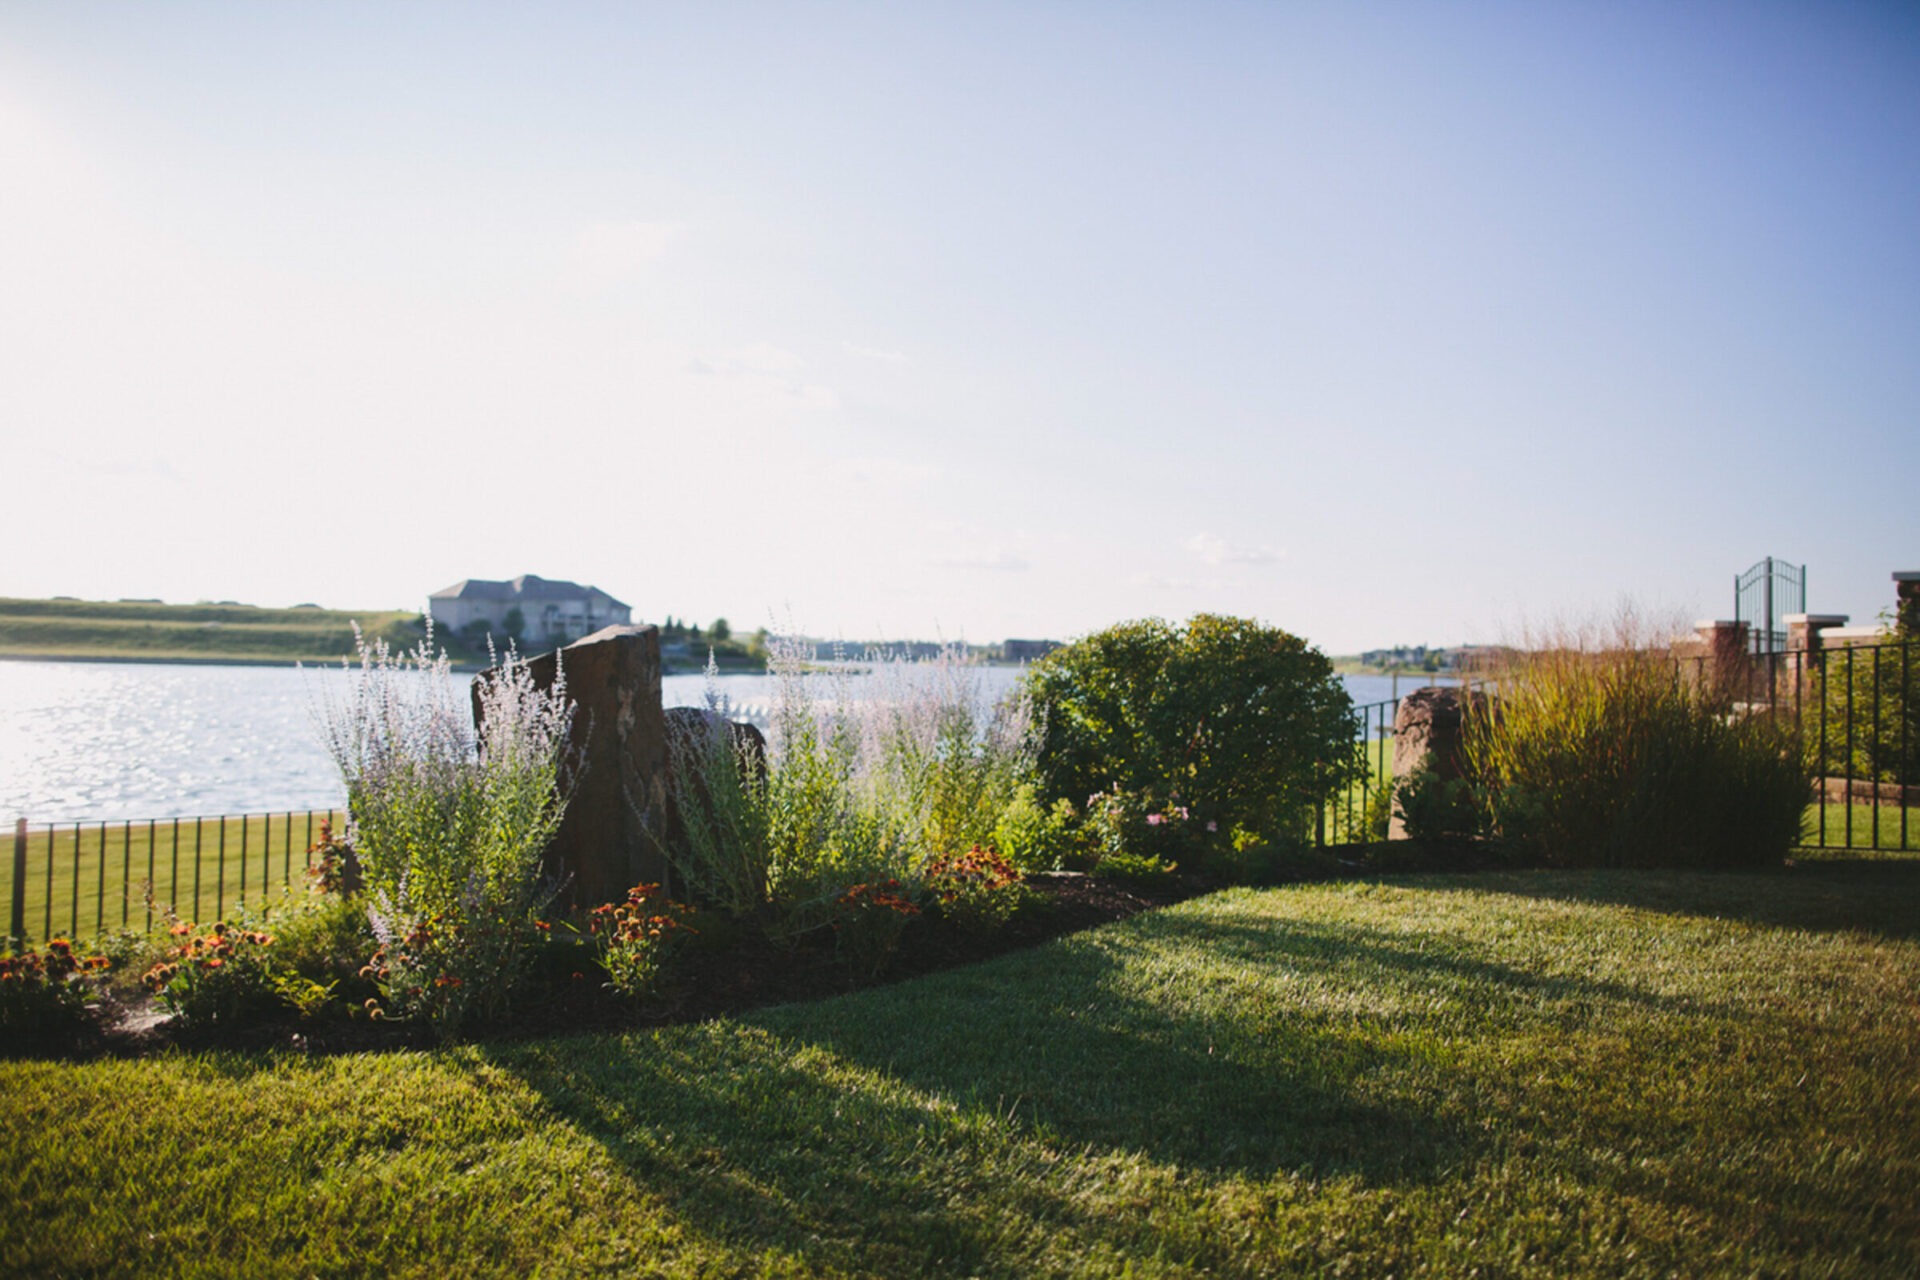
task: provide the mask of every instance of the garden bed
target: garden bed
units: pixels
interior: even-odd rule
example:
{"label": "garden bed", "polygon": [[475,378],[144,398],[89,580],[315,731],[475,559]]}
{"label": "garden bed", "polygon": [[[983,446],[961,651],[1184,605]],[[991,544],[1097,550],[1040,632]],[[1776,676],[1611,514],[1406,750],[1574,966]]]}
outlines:
{"label": "garden bed", "polygon": [[[831,935],[823,932],[780,947],[753,930],[716,918],[699,918],[706,936],[676,955],[670,977],[655,1000],[635,1004],[608,991],[604,974],[581,948],[555,947],[512,1021],[475,1030],[474,1039],[499,1040],[701,1021],[777,1004],[814,1000],[980,961],[1198,895],[1219,887],[1199,877],[1169,876],[1152,883],[1121,882],[1068,871],[1030,877],[1036,900],[995,932],[981,933],[932,916],[909,923],[892,962],[880,976],[857,973],[836,955]],[[17,1040],[6,1056],[139,1057],[174,1049],[277,1049],[316,1054],[430,1047],[436,1040],[426,1024],[368,1019],[334,1004],[330,1015],[303,1020],[291,1011],[230,1026],[183,1027],[146,998],[133,997],[123,985],[107,991],[96,1014],[77,1036]]]}

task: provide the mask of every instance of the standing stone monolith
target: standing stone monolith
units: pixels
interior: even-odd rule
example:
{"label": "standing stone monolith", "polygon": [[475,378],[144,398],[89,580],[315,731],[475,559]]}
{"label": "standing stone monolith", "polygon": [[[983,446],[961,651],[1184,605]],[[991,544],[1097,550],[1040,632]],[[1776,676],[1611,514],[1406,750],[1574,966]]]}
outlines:
{"label": "standing stone monolith", "polygon": [[548,690],[563,669],[567,696],[575,703],[571,747],[583,764],[576,772],[563,820],[546,856],[547,871],[563,881],[561,905],[587,908],[622,899],[635,884],[666,880],[666,864],[657,840],[665,822],[668,766],[661,683],[661,662],[658,627],[617,625],[602,629],[557,651],[529,659],[526,665],[536,684]]}
{"label": "standing stone monolith", "polygon": [[[1493,705],[1489,695],[1452,686],[1428,686],[1414,691],[1402,699],[1395,715],[1393,780],[1396,794],[1413,775],[1429,770],[1442,784],[1458,780],[1467,775],[1464,745],[1466,712],[1470,706],[1474,715],[1490,714]],[[1405,824],[1397,803],[1389,822],[1388,839],[1406,839]]]}

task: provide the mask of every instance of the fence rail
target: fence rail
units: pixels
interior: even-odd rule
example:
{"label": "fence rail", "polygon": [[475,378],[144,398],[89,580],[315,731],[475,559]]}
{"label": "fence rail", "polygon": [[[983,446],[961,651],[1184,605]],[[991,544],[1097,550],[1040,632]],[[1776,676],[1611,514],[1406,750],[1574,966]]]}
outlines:
{"label": "fence rail", "polygon": [[117,929],[149,932],[170,915],[204,922],[224,917],[230,907],[257,908],[303,883],[322,822],[343,823],[340,811],[314,810],[203,817],[37,824],[16,820],[5,901],[10,904],[8,936],[15,947],[29,939],[106,933]]}

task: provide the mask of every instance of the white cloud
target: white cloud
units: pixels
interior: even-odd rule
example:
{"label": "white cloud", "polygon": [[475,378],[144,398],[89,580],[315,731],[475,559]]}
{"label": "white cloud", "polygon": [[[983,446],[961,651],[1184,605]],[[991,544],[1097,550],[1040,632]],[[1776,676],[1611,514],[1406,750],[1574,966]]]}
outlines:
{"label": "white cloud", "polygon": [[624,223],[598,223],[584,229],[575,237],[570,258],[575,276],[589,283],[602,283],[632,277],[660,259],[681,229],[680,224],[637,221]]}
{"label": "white cloud", "polygon": [[807,368],[806,361],[794,353],[765,342],[758,342],[720,352],[697,356],[690,361],[687,367],[691,372],[728,377],[756,377],[787,378]]}
{"label": "white cloud", "polygon": [[865,346],[844,341],[840,345],[848,353],[865,358],[891,363],[904,363],[908,358],[903,352]]}
{"label": "white cloud", "polygon": [[876,486],[896,489],[926,483],[938,474],[934,467],[897,459],[870,457],[839,459],[829,463],[824,470],[830,479],[856,486]]}
{"label": "white cloud", "polygon": [[1169,591],[1186,591],[1199,589],[1205,585],[1197,580],[1171,577],[1154,573],[1138,572],[1128,576],[1130,585],[1154,590]]}
{"label": "white cloud", "polygon": [[1271,564],[1284,557],[1284,550],[1261,546],[1251,546],[1231,543],[1210,533],[1202,532],[1186,540],[1183,547],[1208,565],[1218,566],[1228,564]]}
{"label": "white cloud", "polygon": [[1025,572],[1031,569],[1031,562],[1021,555],[1000,549],[976,551],[936,558],[930,562],[934,567],[999,572]]}

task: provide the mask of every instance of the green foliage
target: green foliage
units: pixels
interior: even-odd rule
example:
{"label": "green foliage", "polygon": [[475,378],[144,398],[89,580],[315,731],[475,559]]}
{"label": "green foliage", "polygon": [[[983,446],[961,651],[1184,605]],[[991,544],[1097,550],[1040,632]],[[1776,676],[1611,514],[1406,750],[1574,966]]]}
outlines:
{"label": "green foliage", "polygon": [[730,722],[730,708],[718,690],[715,669],[710,665],[705,720],[697,726],[678,719],[669,722],[667,741],[673,821],[661,841],[662,850],[693,898],[705,905],[743,916],[758,914],[767,905],[773,845],[767,765],[750,738],[736,737]]}
{"label": "green foliage", "polygon": [[1470,716],[1466,725],[1470,771],[1485,782],[1492,828],[1549,862],[1564,865],[1722,867],[1776,865],[1797,841],[1809,785],[1787,718],[1741,714],[1680,674],[1668,654],[1624,634],[1603,645],[1562,643],[1525,654],[1501,675],[1497,712]]}
{"label": "green foliage", "polygon": [[1890,642],[1862,648],[1835,648],[1823,654],[1804,713],[1803,743],[1809,768],[1815,775],[1912,786],[1920,784],[1920,638],[1904,628],[1891,634]]}
{"label": "green foliage", "polygon": [[378,944],[363,901],[315,894],[275,912],[270,921],[275,939],[273,953],[276,967],[290,976],[361,999],[372,992],[357,975]]}
{"label": "green foliage", "polygon": [[1036,783],[1024,779],[1014,789],[995,823],[991,846],[1022,872],[1051,871],[1063,868],[1078,850],[1077,813],[1071,801],[1058,799],[1049,807],[1043,804]]}
{"label": "green foliage", "polygon": [[[1053,865],[1063,854],[1063,820],[1040,809],[1030,778],[1031,741],[1024,698],[1016,698],[983,715],[976,674],[954,649],[929,662],[891,661],[882,655],[862,697],[843,673],[821,674],[802,645],[776,646],[771,665],[778,689],[767,758],[729,725],[730,709],[711,682],[702,723],[683,720],[668,734],[675,818],[661,839],[666,856],[695,899],[737,918],[753,919],[779,942],[830,930],[842,959],[860,972],[876,972],[890,960],[905,924],[929,894],[929,867],[958,864],[1005,834],[1024,856]],[[955,909],[985,915],[1004,910],[1000,900],[983,898]]]}
{"label": "green foliage", "polygon": [[76,1029],[83,1023],[93,990],[85,976],[105,970],[111,962],[103,955],[87,956],[77,951],[70,940],[57,937],[48,941],[44,950],[27,947],[0,957],[0,1031],[16,1034],[44,1034]]}
{"label": "green foliage", "polygon": [[926,890],[938,905],[939,916],[973,932],[990,933],[998,930],[1035,899],[1033,891],[1025,885],[1019,869],[993,849],[975,846],[962,855],[937,855],[928,865],[925,877]]}
{"label": "green foliage", "polygon": [[1163,885],[1179,870],[1177,864],[1170,863],[1155,855],[1145,855],[1123,850],[1101,853],[1093,865],[1093,874],[1104,878],[1150,886]]}
{"label": "green foliage", "polygon": [[1407,835],[1414,840],[1445,840],[1477,837],[1485,834],[1487,820],[1482,799],[1472,782],[1465,778],[1443,778],[1430,767],[1421,767],[1380,792],[1382,800],[1389,794]]}
{"label": "green foliage", "polygon": [[1323,654],[1292,634],[1243,619],[1201,614],[1179,628],[1154,619],[1122,624],[1058,649],[1033,666],[1027,682],[1046,735],[1036,761],[1044,796],[1081,804],[1100,794],[1123,796],[1146,813],[1184,807],[1197,823],[1214,823],[1216,832],[1239,826],[1273,840],[1298,837],[1313,807],[1359,775],[1350,699]]}
{"label": "green foliage", "polygon": [[281,1003],[271,949],[276,939],[263,930],[221,920],[202,931],[184,921],[171,927],[176,942],[143,977],[144,984],[167,1010],[189,1025],[230,1025],[259,1014]]}
{"label": "green foliage", "polygon": [[534,918],[552,896],[553,887],[542,883],[542,853],[561,822],[572,767],[568,743],[572,711],[562,671],[551,689],[541,689],[514,653],[467,691],[454,683],[446,653],[431,654],[425,644],[396,659],[383,643],[362,641],[347,695],[325,707],[326,742],[345,780],[352,823],[352,842],[366,885],[369,915],[384,946],[380,983],[394,1015],[426,1017],[441,1034],[453,1035],[468,1016],[497,1017],[506,1010],[523,973]]}
{"label": "green foliage", "polygon": [[912,917],[922,914],[914,887],[895,878],[850,884],[833,899],[830,921],[837,957],[862,977],[874,977],[884,971],[898,947],[900,937]]}

